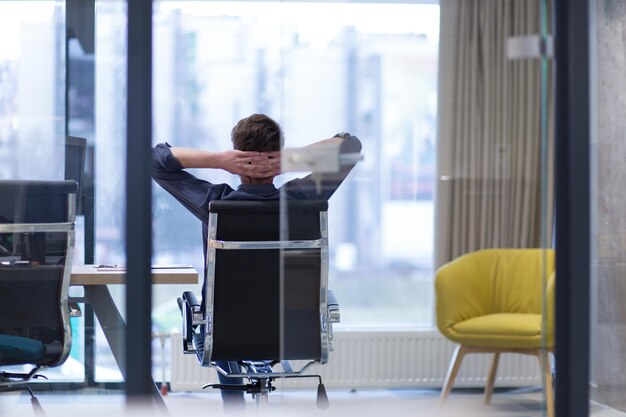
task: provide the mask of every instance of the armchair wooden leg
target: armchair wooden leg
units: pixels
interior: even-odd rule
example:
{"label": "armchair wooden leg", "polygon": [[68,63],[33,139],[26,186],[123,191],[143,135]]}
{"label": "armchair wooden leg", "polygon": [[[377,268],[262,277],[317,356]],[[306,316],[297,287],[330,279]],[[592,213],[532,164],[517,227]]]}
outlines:
{"label": "armchair wooden leg", "polygon": [[467,352],[467,348],[463,345],[459,345],[456,349],[451,359],[448,371],[440,397],[439,404],[440,408],[443,405],[451,390],[455,379],[458,373],[463,358]]}
{"label": "armchair wooden leg", "polygon": [[554,400],[553,385],[551,368],[549,354],[548,352],[538,348],[537,354],[539,361],[540,369],[542,374],[542,379],[545,385],[543,387],[545,391],[547,417],[554,417]]}
{"label": "armchair wooden leg", "polygon": [[493,353],[494,354],[490,371],[485,389],[485,404],[490,404],[491,400],[496,376],[499,362],[500,352]]}

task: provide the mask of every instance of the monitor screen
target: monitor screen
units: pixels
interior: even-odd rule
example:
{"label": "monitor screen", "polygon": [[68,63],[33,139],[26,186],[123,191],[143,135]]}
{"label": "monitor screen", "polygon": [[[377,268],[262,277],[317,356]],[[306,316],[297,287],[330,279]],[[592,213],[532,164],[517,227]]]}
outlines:
{"label": "monitor screen", "polygon": [[76,214],[83,214],[83,196],[85,164],[86,148],[86,139],[76,137],[68,136],[66,137],[65,158],[65,180],[75,180],[78,184],[78,190],[76,196]]}

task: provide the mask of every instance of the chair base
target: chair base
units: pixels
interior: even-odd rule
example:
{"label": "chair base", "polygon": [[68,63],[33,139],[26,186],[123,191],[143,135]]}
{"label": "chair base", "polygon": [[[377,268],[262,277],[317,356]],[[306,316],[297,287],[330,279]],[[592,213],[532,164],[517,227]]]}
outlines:
{"label": "chair base", "polygon": [[29,373],[22,373],[0,372],[0,392],[28,391],[31,397],[31,406],[32,404],[34,414],[38,416],[44,416],[46,415],[38,400],[32,391],[30,387],[27,386],[28,381],[39,378],[48,379],[43,375],[36,374],[44,367],[40,366],[36,366]]}
{"label": "chair base", "polygon": [[257,409],[262,409],[267,408],[269,393],[277,389],[272,384],[276,378],[318,378],[319,382],[317,391],[316,404],[319,409],[327,409],[329,405],[327,394],[320,375],[304,375],[300,374],[311,364],[306,365],[301,371],[294,372],[288,362],[281,361],[282,365],[286,372],[273,372],[272,366],[278,363],[278,361],[257,362],[251,362],[243,361],[238,363],[248,371],[244,373],[227,373],[223,369],[216,367],[219,372],[229,377],[244,377],[248,379],[250,383],[243,385],[221,384],[207,384],[202,387],[203,389],[208,388],[243,391],[253,396]]}
{"label": "chair base", "polygon": [[39,378],[48,379],[43,375],[38,375],[38,372],[44,368],[41,366],[35,366],[30,372],[26,373],[15,373],[0,371],[0,391],[5,387],[10,387],[27,383],[29,380]]}
{"label": "chair base", "polygon": [[485,389],[485,404],[491,404],[492,395],[500,356],[501,353],[517,353],[535,356],[538,357],[544,388],[547,412],[548,417],[554,417],[554,400],[552,375],[548,353],[552,351],[551,347],[549,350],[537,348],[533,349],[506,349],[478,347],[463,345],[459,345],[456,349],[452,357],[439,400],[440,407],[442,407],[450,393],[463,359],[467,354],[474,353],[490,353],[494,354]]}

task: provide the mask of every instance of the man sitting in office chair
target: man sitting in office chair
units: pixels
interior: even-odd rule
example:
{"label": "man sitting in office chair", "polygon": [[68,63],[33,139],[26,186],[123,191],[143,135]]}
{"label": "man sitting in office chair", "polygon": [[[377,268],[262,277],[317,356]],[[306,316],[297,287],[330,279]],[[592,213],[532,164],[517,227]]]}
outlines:
{"label": "man sitting in office chair", "polygon": [[[279,200],[282,191],[286,198],[300,200],[328,200],[351,171],[356,162],[343,166],[338,173],[325,174],[316,182],[311,175],[286,182],[279,191],[273,184],[274,177],[280,174],[280,150],[285,142],[279,124],[264,114],[254,114],[239,121],[230,133],[234,149],[221,152],[215,152],[196,149],[171,147],[168,143],[157,144],[153,150],[153,167],[152,174],[155,181],[173,196],[190,211],[202,221],[204,253],[206,258],[207,240],[208,206],[212,200]],[[206,168],[221,169],[240,176],[241,183],[235,191],[227,184],[216,184],[200,179],[185,171],[186,168]],[[308,146],[330,143],[339,144],[340,153],[357,153],[361,151],[361,142],[346,132]],[[242,391],[221,390],[225,409],[239,409],[246,406]],[[243,384],[242,378],[228,378],[218,373],[221,384]],[[235,362],[217,364],[225,370],[239,372],[239,365]],[[203,284],[202,295],[206,291]],[[201,306],[204,311],[204,298]]]}

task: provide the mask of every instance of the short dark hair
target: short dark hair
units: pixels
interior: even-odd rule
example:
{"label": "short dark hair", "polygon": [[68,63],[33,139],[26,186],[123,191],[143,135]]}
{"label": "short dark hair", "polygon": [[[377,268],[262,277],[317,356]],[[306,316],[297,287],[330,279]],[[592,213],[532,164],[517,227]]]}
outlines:
{"label": "short dark hair", "polygon": [[278,151],[282,148],[284,141],[281,129],[277,122],[266,115],[262,114],[254,114],[239,121],[232,130],[231,137],[234,149],[244,151],[257,151],[261,152],[274,151]]}

